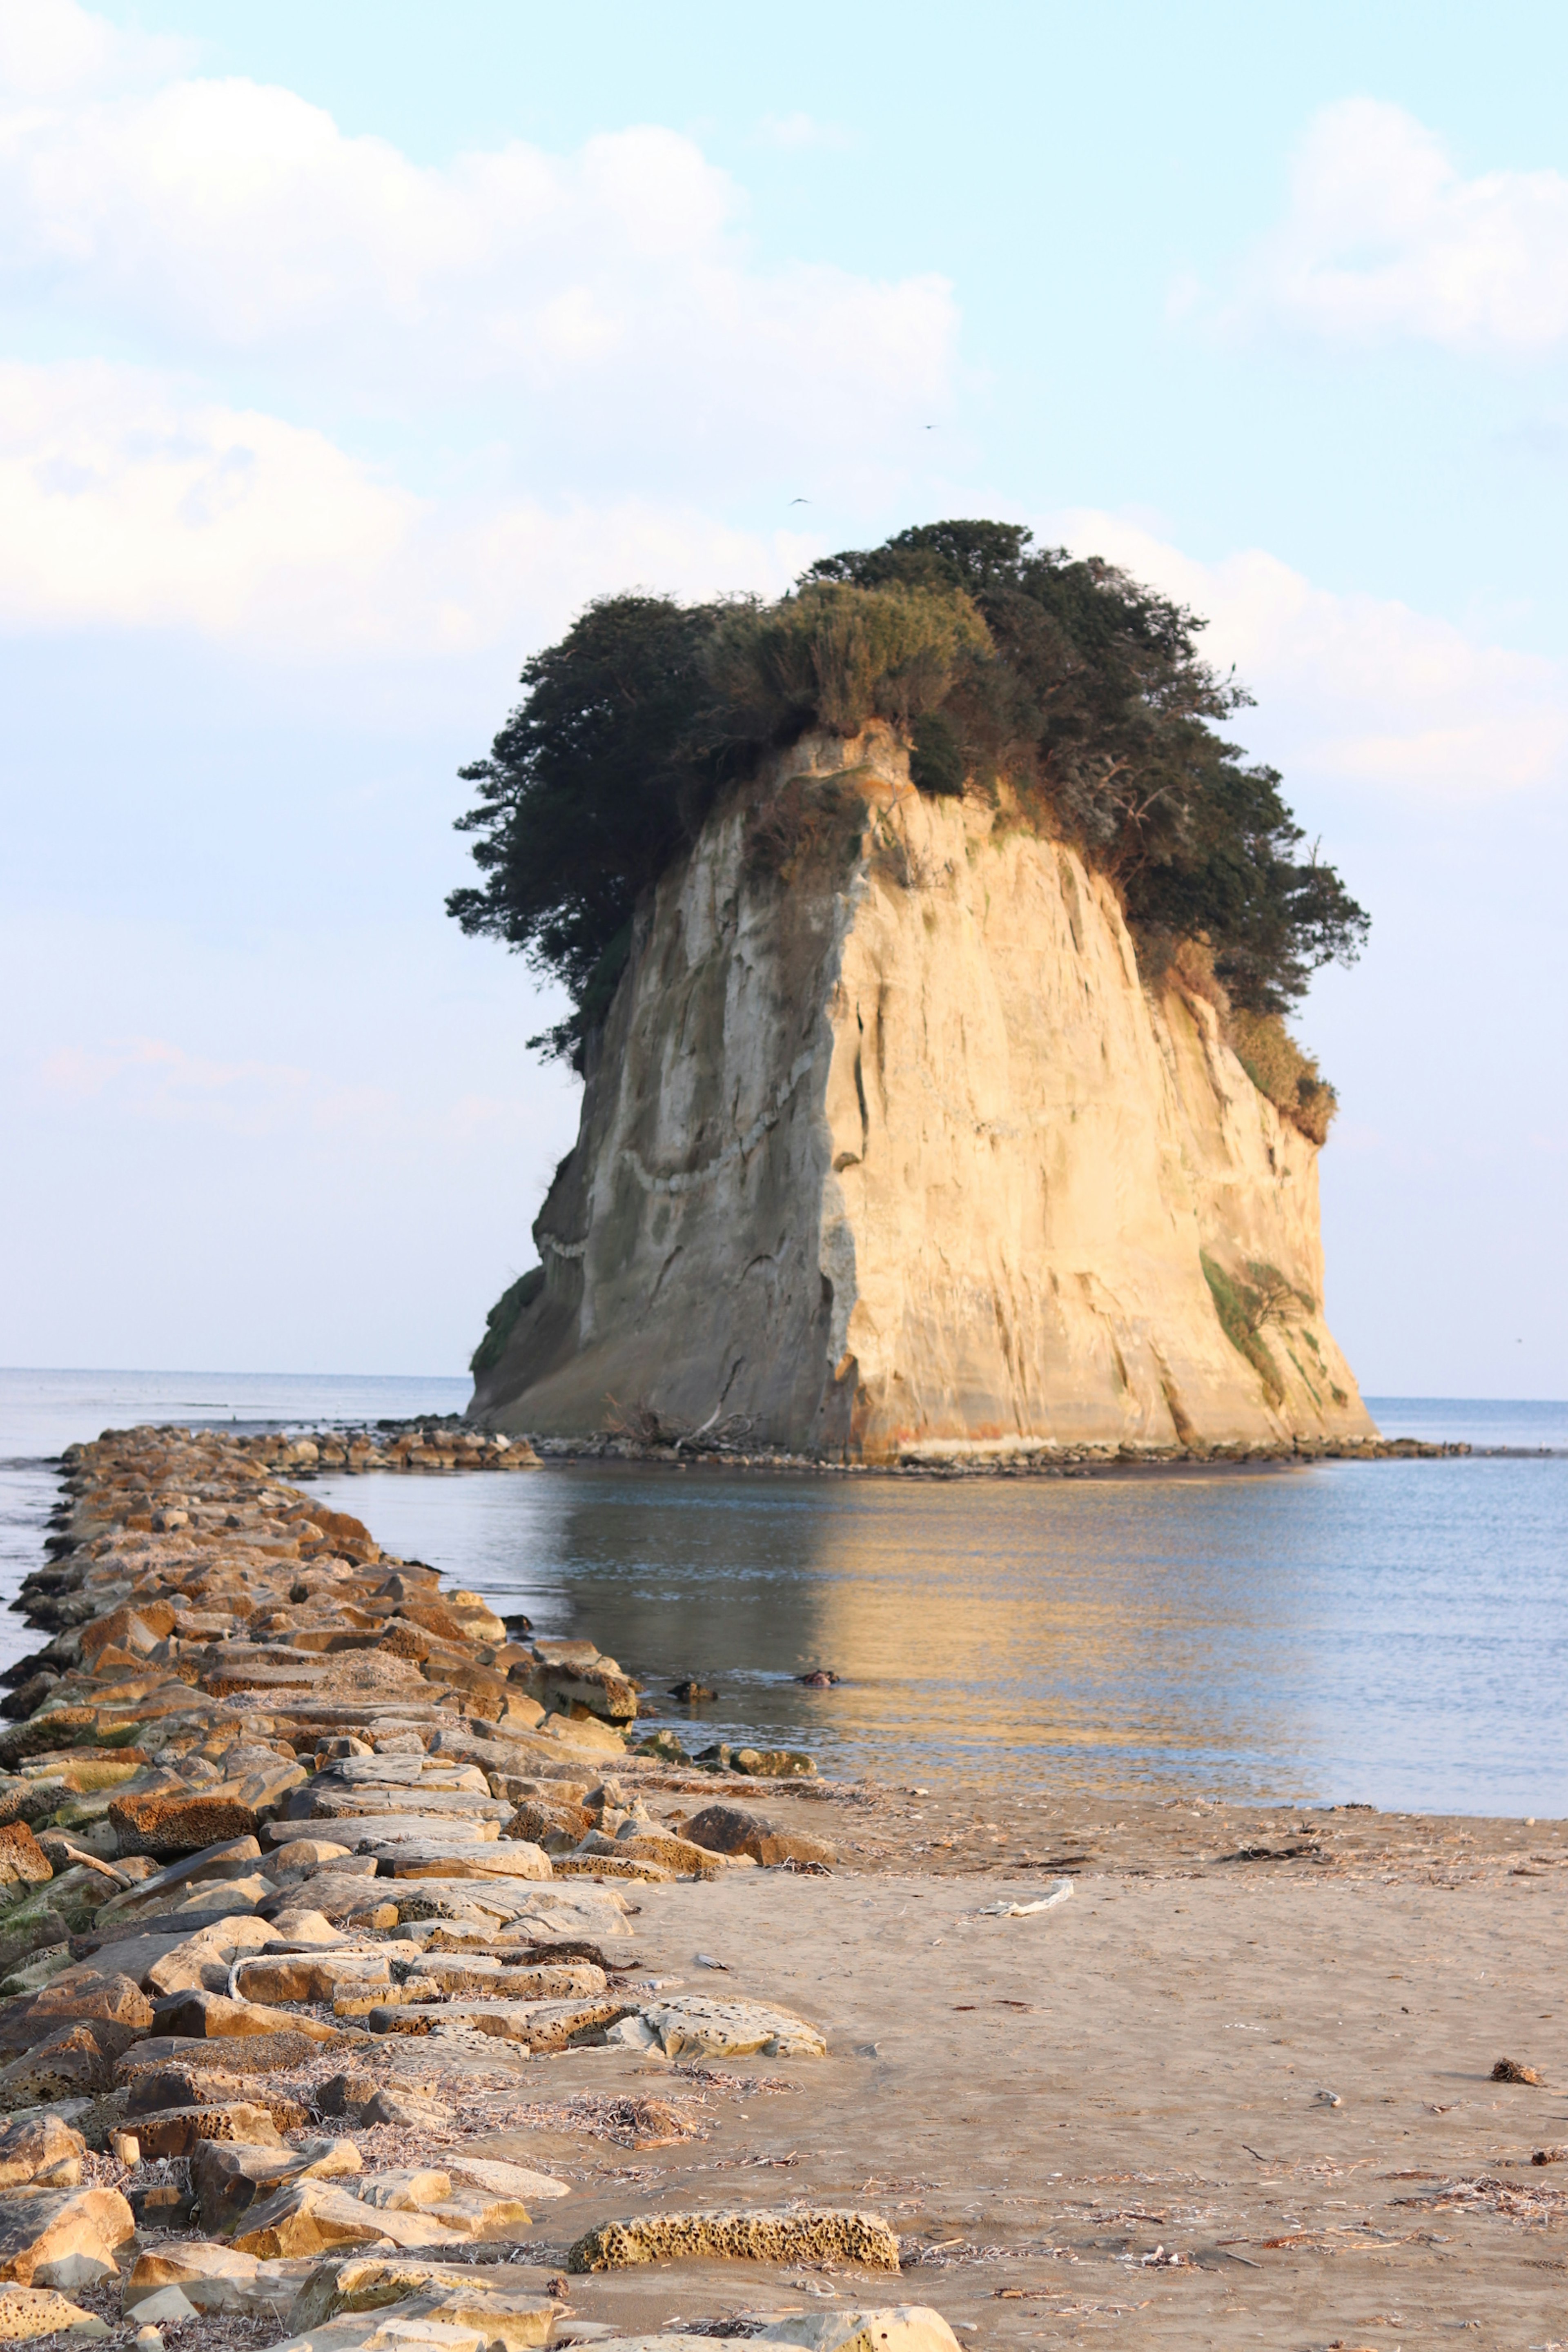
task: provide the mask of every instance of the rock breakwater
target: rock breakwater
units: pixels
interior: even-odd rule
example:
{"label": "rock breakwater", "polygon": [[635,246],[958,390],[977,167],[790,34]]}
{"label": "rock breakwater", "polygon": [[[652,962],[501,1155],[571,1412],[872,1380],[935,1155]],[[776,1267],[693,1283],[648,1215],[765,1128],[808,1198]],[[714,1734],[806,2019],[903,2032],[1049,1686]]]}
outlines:
{"label": "rock breakwater", "polygon": [[[721,1806],[710,1826],[669,1799],[737,1785],[691,1769],[668,1732],[635,1751],[636,1684],[589,1642],[539,1642],[426,1567],[385,1554],[361,1520],[321,1507],[281,1472],[371,1459],[355,1443],[139,1428],[68,1449],[47,1564],[27,1580],[19,1606],[51,1639],[12,1672],[0,1749],[0,2231],[7,2333],[255,2319],[308,2344],[509,2347],[549,2343],[565,2301],[541,2268],[532,2217],[574,2189],[551,2168],[514,2161],[519,2070],[595,2050],[605,2064],[668,2071],[673,2059],[819,2060],[826,2044],[810,2021],[726,1986],[722,2000],[636,1974],[638,1892],[683,1880],[704,1885],[789,1852],[789,1832]],[[529,1447],[453,1429],[398,1434],[371,1451],[405,1469],[517,1468],[534,1461]],[[800,2234],[763,2213],[741,2241],[791,2249]],[[756,1770],[807,1769],[805,1759],[755,1756]]]}

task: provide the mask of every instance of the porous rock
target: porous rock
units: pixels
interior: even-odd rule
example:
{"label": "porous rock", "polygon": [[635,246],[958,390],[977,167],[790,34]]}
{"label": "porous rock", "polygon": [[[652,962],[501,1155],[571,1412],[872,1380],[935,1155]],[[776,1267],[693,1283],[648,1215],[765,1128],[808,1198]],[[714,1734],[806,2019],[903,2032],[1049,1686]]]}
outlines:
{"label": "porous rock", "polygon": [[213,1846],[257,1835],[258,1819],[254,1809],[228,1797],[179,1795],[158,1791],[115,1798],[107,1811],[122,1855],[145,1854],[166,1863]]}
{"label": "porous rock", "polygon": [[116,2052],[103,2047],[90,2025],[79,2022],[60,2027],[42,2040],[36,2048],[0,2070],[0,2104],[9,2109],[79,2095],[94,2096],[111,2088]]}
{"label": "porous rock", "polygon": [[110,2334],[107,2323],[54,2289],[11,2285],[0,2288],[0,2342],[18,2342],[69,2331],[80,2340]]}
{"label": "porous rock", "polygon": [[748,2210],[714,2213],[653,2214],[609,2223],[587,2233],[569,2250],[566,2269],[578,2273],[630,2267],[659,2261],[728,2259],[777,2263],[813,2261],[850,2262],[862,2266],[896,2272],[899,2267],[898,2240],[887,2222],[879,2216],[840,2209],[807,2209],[784,2212]]}
{"label": "porous rock", "polygon": [[0,1885],[41,1885],[48,1883],[55,1875],[53,1866],[38,1843],[30,1828],[22,1821],[13,1821],[0,1828]]}

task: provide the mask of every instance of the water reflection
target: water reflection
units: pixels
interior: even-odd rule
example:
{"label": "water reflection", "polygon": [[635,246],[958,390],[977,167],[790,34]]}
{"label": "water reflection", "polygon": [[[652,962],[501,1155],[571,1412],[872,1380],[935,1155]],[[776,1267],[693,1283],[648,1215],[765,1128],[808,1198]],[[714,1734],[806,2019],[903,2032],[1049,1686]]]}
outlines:
{"label": "water reflection", "polygon": [[[551,1633],[588,1633],[662,1693],[689,1670],[716,1684],[721,1697],[690,1717],[710,1736],[810,1746],[827,1768],[908,1779],[946,1772],[1122,1793],[1166,1787],[1544,1815],[1568,1811],[1568,1732],[1560,1698],[1568,1641],[1568,1463],[1474,1460],[1090,1483],[856,1481],[583,1465],[505,1478],[323,1480],[332,1502],[363,1515],[388,1546],[424,1559]],[[836,1690],[808,1691],[794,1678],[821,1664],[845,1677]]]}

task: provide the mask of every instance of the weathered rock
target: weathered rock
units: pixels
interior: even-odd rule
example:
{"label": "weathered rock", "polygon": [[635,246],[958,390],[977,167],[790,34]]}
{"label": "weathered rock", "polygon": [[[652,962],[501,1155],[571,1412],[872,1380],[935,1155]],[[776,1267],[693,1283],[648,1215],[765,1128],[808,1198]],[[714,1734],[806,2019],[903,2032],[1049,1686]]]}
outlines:
{"label": "weathered rock", "polygon": [[455,2324],[478,2323],[482,2313],[486,2340],[515,2352],[548,2342],[552,2321],[564,2307],[551,2297],[493,2287],[489,2273],[405,2253],[340,2257],[324,2261],[305,2279],[287,2316],[291,2330],[317,2327],[342,2314],[374,2311],[390,2305],[413,2306],[430,2318],[449,2315]]}
{"label": "weathered rock", "polygon": [[[128,2121],[189,2107],[214,2108],[234,2105],[225,2096],[229,2084],[222,2074],[188,2064],[160,2064],[134,2074],[127,2087],[126,2113]],[[308,2121],[307,2110],[298,2100],[284,2093],[263,2086],[252,2091],[247,2082],[247,2103],[264,2112],[278,2130],[299,2129]]]}
{"label": "weathered rock", "polygon": [[115,1913],[130,1916],[155,1909],[161,1899],[178,1888],[247,1876],[262,1853],[257,1837],[247,1834],[203,1848],[159,1870],[139,1882],[131,1893],[115,1900]]}
{"label": "weathered rock", "polygon": [[652,1884],[670,1883],[678,1874],[660,1864],[618,1853],[574,1853],[552,1858],[553,1874],[558,1877],[590,1877],[599,1881],[619,1879]]}
{"label": "weathered rock", "polygon": [[28,1826],[22,1821],[13,1821],[0,1827],[0,1885],[40,1885],[48,1883],[55,1874],[52,1865]]}
{"label": "weathered rock", "polygon": [[720,1853],[749,1855],[759,1864],[774,1864],[789,1860],[832,1864],[838,1858],[833,1845],[781,1821],[735,1806],[715,1804],[703,1808],[684,1824],[684,1836],[692,1843]]}
{"label": "weathered rock", "polygon": [[13,2285],[0,2288],[0,2342],[23,2341],[67,2332],[81,2342],[110,2334],[109,2324],[54,2289]]}
{"label": "weathered rock", "polygon": [[118,1972],[104,1972],[88,1964],[66,1970],[33,1997],[26,2021],[33,2037],[68,2021],[103,2021],[123,2026],[137,2033],[144,2032],[153,2021],[153,2006],[134,1980]]}
{"label": "weathered rock", "polygon": [[122,1854],[147,1854],[163,1863],[200,1853],[210,1847],[257,1835],[258,1821],[255,1810],[232,1799],[157,1792],[142,1796],[127,1795],[114,1799],[107,1811]]}
{"label": "weathered rock", "polygon": [[85,2143],[83,2137],[55,2114],[16,2117],[0,2134],[0,2189],[34,2183],[42,2186],[71,2187],[80,2183]]}
{"label": "weathered rock", "polygon": [[519,2042],[536,2053],[558,2051],[579,2040],[586,2040],[636,2009],[636,2003],[608,1992],[601,1996],[580,2000],[527,2002],[457,2000],[430,2006],[401,2005],[372,2009],[366,2021],[373,2034],[427,2034],[438,2023],[457,2022],[497,2038]]}
{"label": "weathered rock", "polygon": [[256,2257],[225,2245],[199,2241],[149,2248],[139,2254],[123,2291],[123,2306],[129,2314],[162,2290],[176,2286],[195,2310],[205,2312],[258,2311],[264,2301],[256,2290],[260,2267]]}
{"label": "weathered rock", "polygon": [[[1371,1434],[1352,1376],[1314,1305],[1312,1380],[1276,1349],[1272,1388],[1224,1331],[1202,1264],[1266,1260],[1314,1302],[1323,1294],[1315,1144],[1261,1093],[1225,1040],[1215,1007],[1178,985],[1147,986],[1113,879],[1077,851],[970,797],[916,792],[897,734],[877,720],[852,740],[813,731],[776,755],[748,795],[722,801],[650,894],[584,1087],[581,1129],[536,1221],[544,1277],[498,1360],[479,1378],[472,1409],[487,1421],[564,1436],[601,1427],[606,1394],[637,1400],[667,1426],[697,1430],[720,1388],[758,1443],[873,1457],[1023,1444],[1276,1443],[1288,1433]],[[794,797],[821,823],[844,811],[850,867],[828,859],[786,891],[754,862],[752,812]]]}
{"label": "weathered rock", "polygon": [[760,2341],[801,2346],[805,2352],[959,2352],[955,2336],[944,2318],[931,2307],[899,2305],[876,2309],[836,2309],[801,2314],[763,2325],[755,2331]]}
{"label": "weathered rock", "polygon": [[385,2125],[414,2130],[445,2130],[456,2120],[450,2106],[392,2086],[382,2086],[364,2105],[359,2118],[365,2126]]}
{"label": "weathered rock", "polygon": [[261,2078],[278,2071],[295,2068],[321,2055],[319,2040],[304,2031],[293,2030],[298,2021],[289,2019],[288,2031],[260,2032],[256,2035],[207,2040],[171,2035],[152,2036],[137,2045],[114,2069],[116,2080],[126,2083],[139,2080],[143,2071],[179,2063],[205,2073]]}
{"label": "weathered rock", "polygon": [[89,2285],[117,2274],[115,2251],[134,2234],[135,2223],[129,2203],[117,2190],[89,2186],[57,2189],[32,2187],[10,2189],[0,2194],[0,2280],[28,2285],[71,2288]]}
{"label": "weathered rock", "polygon": [[249,2146],[283,2147],[285,2144],[267,2106],[248,2102],[236,2102],[226,2105],[193,2105],[143,2113],[135,2119],[135,2134],[142,2161],[190,2157],[201,2141],[226,2141]]}
{"label": "weathered rock", "polygon": [[538,1846],[523,1841],[490,1842],[458,1845],[449,1843],[444,1832],[439,1840],[415,1835],[389,1845],[375,1844],[374,1850],[385,1872],[399,1879],[430,1877],[495,1877],[542,1881],[553,1876],[552,1862]]}
{"label": "weathered rock", "polygon": [[459,2147],[443,2151],[443,2161],[455,2182],[474,2184],[495,2196],[533,2201],[551,2200],[571,2194],[570,2184],[528,2168],[492,2158],[468,2156]]}
{"label": "weathered rock", "polygon": [[405,1986],[410,1999],[427,1998],[437,1990],[451,1995],[472,1995],[518,2000],[556,2000],[603,1993],[607,1982],[604,1969],[584,1961],[510,1967],[493,1960],[485,1967],[437,1956],[416,1961]]}
{"label": "weathered rock", "polygon": [[[551,1834],[565,1835],[575,1843],[595,1828],[595,1817],[581,1804],[545,1798],[528,1798],[519,1803],[509,1822],[503,1827],[502,1837],[541,1843]],[[497,1773],[497,1780],[505,1778]]]}
{"label": "weathered rock", "polygon": [[692,1995],[673,1997],[646,2004],[639,2012],[666,2054],[672,2057],[740,2055],[756,2052],[773,2056],[823,2057],[827,2044],[816,2030],[787,2012],[744,2000],[720,2000]]}
{"label": "weathered rock", "polygon": [[[352,2141],[332,2139],[311,2142],[299,2149],[203,2139],[195,2148],[192,2168],[193,2184],[199,2200],[204,2228],[213,2234],[226,2234],[249,2210],[292,2185],[310,2184],[358,2175],[363,2168],[359,2151]],[[252,2246],[245,2250],[260,2254],[268,2250]],[[309,2252],[315,2250],[306,2246],[294,2251]]]}
{"label": "weathered rock", "polygon": [[692,1840],[657,1831],[639,1831],[609,1837],[599,1832],[591,1832],[576,1849],[579,1855],[599,1855],[653,1864],[679,1876],[712,1880],[725,1874],[728,1858]]}
{"label": "weathered rock", "polygon": [[565,2267],[574,2273],[618,2269],[660,2261],[731,2259],[777,2263],[823,2260],[898,2272],[898,2238],[882,2218],[849,2210],[824,2209],[784,2212],[751,2211],[649,2215],[610,2223],[587,2233],[571,2248]]}
{"label": "weathered rock", "polygon": [[208,2039],[254,2037],[286,2032],[299,2033],[314,2042],[336,2039],[336,2029],[322,2021],[201,1990],[167,1997],[157,2004],[156,2020],[162,2035]]}
{"label": "weathered rock", "polygon": [[378,2210],[424,2210],[452,2195],[452,2182],[448,2174],[430,2168],[396,2169],[381,2172],[366,2179],[358,2192],[363,2201]]}
{"label": "weathered rock", "polygon": [[244,1963],[237,1979],[237,1989],[248,2002],[310,2002],[329,2000],[343,1980],[390,1982],[389,1959],[384,1955],[335,1949],[316,1954],[262,1957]]}
{"label": "weathered rock", "polygon": [[111,2088],[117,2050],[104,2048],[90,2025],[67,2024],[49,2033],[37,2046],[0,2071],[0,2106],[10,2109],[80,2095],[94,2096]]}
{"label": "weathered rock", "polygon": [[321,1838],[301,1837],[274,1850],[264,1865],[265,1874],[278,1878],[290,1869],[310,1874],[328,1864],[356,1861],[346,1846]]}
{"label": "weathered rock", "polygon": [[241,2249],[266,2259],[295,2259],[325,2252],[334,2246],[369,2244],[389,2238],[394,2244],[415,2247],[444,2243],[452,2234],[440,2221],[421,2213],[378,2210],[326,2183],[304,2180],[277,2192],[248,2213],[236,2241]]}

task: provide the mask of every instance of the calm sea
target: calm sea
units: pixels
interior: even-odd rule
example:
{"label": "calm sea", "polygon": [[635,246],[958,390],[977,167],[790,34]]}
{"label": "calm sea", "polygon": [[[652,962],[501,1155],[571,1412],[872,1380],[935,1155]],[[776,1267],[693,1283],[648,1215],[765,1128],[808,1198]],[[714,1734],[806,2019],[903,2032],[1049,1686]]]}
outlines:
{"label": "calm sea", "polygon": [[[695,1671],[721,1694],[710,1706],[666,1711],[688,1734],[809,1747],[827,1769],[926,1782],[941,1775],[1116,1796],[1178,1790],[1429,1810],[1563,1816],[1568,1804],[1568,1403],[1370,1399],[1383,1429],[1495,1449],[1470,1458],[1077,1481],[910,1481],[581,1464],[510,1476],[325,1478],[323,1496],[365,1518],[379,1539],[556,1633],[589,1633],[662,1696],[678,1675]],[[38,1559],[43,1518],[58,1490],[45,1460],[75,1437],[142,1420],[234,1423],[369,1419],[461,1407],[465,1381],[54,1372],[0,1374],[0,1598]],[[0,1664],[37,1643],[13,1615],[0,1618]],[[842,1676],[830,1691],[805,1690],[795,1677],[819,1665]]]}

